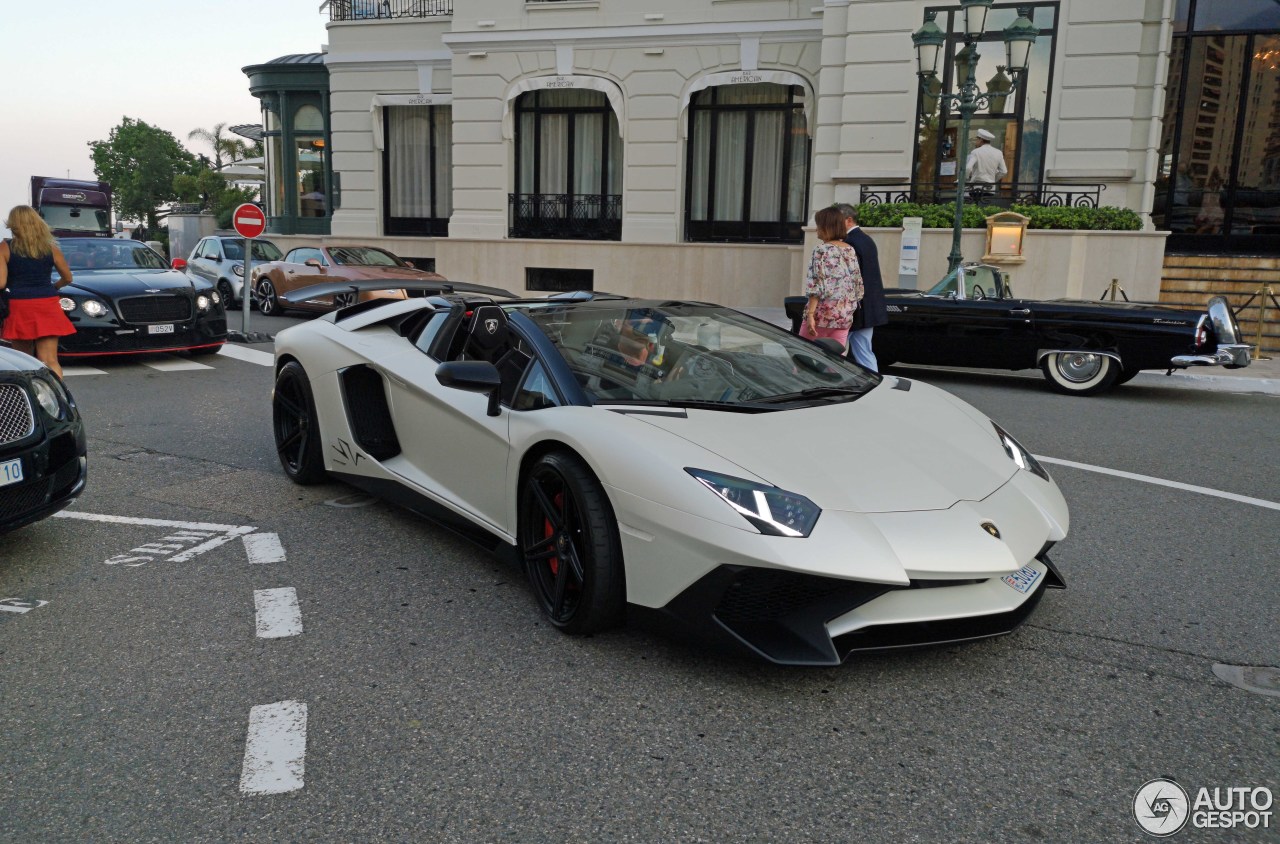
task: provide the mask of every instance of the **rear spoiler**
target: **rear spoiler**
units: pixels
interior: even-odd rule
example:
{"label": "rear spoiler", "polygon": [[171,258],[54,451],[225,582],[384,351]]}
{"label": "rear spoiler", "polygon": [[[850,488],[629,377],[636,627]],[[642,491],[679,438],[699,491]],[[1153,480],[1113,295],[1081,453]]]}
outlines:
{"label": "rear spoiler", "polygon": [[469,293],[515,299],[517,295],[504,289],[474,284],[441,280],[431,280],[415,281],[399,279],[381,280],[358,280],[322,283],[279,294],[279,299],[288,304],[298,304],[308,300],[332,296],[337,294],[389,290],[400,290],[437,295],[455,293]]}

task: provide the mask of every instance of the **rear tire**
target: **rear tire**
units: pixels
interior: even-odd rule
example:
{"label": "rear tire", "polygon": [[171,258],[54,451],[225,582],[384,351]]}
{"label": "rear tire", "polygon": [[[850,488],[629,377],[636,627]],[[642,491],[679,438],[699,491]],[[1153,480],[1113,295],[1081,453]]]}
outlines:
{"label": "rear tire", "polygon": [[1135,370],[1122,370],[1115,382],[1115,387],[1126,383],[1131,380],[1139,374],[1141,370]]}
{"label": "rear tire", "polygon": [[277,316],[282,315],[284,310],[276,294],[274,286],[270,280],[264,278],[259,281],[257,287],[257,296],[260,312],[265,316]]}
{"label": "rear tire", "polygon": [[325,480],[327,476],[321,450],[321,434],[309,380],[301,364],[291,360],[281,370],[276,380],[273,395],[273,426],[277,453],[285,474],[298,485],[309,485]]}
{"label": "rear tire", "polygon": [[1086,396],[1097,394],[1114,386],[1121,371],[1119,364],[1112,358],[1100,354],[1084,352],[1063,352],[1046,355],[1040,366],[1050,388],[1056,392],[1069,395]]}
{"label": "rear tire", "polygon": [[567,633],[581,635],[602,631],[621,624],[625,611],[625,574],[614,514],[601,484],[582,460],[566,452],[551,452],[539,458],[529,471],[520,490],[520,524],[518,536],[522,558],[537,601],[552,625]]}

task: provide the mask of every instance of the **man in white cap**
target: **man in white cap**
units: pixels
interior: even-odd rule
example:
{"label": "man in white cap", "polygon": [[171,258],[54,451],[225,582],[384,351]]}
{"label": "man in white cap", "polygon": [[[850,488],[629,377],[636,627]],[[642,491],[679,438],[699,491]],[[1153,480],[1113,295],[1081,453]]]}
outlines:
{"label": "man in white cap", "polygon": [[974,139],[974,147],[968,156],[966,164],[966,183],[975,187],[996,184],[1008,173],[1002,152],[989,144],[996,137],[986,129],[979,129]]}

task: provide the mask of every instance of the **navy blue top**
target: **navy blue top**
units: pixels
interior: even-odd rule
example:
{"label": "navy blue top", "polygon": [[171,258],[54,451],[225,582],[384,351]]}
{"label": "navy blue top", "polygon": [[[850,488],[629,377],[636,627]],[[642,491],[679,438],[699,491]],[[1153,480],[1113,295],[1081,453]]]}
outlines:
{"label": "navy blue top", "polygon": [[58,289],[52,281],[54,266],[52,253],[42,258],[30,258],[17,254],[12,240],[5,240],[8,247],[8,274],[7,289],[12,299],[38,299],[58,296]]}
{"label": "navy blue top", "polygon": [[858,330],[880,326],[888,323],[888,314],[878,257],[878,251],[872,238],[859,227],[855,227],[847,233],[845,241],[854,248],[857,255],[864,285],[864,297],[854,315],[852,330]]}

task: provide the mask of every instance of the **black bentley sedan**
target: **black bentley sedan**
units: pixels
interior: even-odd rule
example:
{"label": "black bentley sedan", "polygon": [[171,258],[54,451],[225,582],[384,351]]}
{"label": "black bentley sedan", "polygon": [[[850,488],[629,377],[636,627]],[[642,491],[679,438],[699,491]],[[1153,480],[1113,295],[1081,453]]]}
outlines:
{"label": "black bentley sedan", "polygon": [[198,355],[216,353],[226,340],[227,324],[221,297],[209,282],[192,278],[169,267],[164,257],[141,241],[94,238],[60,238],[59,244],[73,273],[74,282],[61,291],[61,306],[75,327],[77,333],[61,339],[59,355],[65,357],[183,351]]}
{"label": "black bentley sedan", "polygon": [[51,515],[64,507],[82,492],[86,483],[86,439],[80,416],[73,398],[60,380],[45,366],[34,358],[0,344],[0,535]]}

